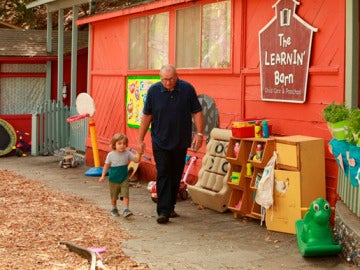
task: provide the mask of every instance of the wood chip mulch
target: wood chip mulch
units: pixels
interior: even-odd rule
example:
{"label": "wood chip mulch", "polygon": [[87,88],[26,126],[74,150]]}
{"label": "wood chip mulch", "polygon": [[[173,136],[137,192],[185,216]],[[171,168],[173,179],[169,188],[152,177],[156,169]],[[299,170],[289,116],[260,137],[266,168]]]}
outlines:
{"label": "wood chip mulch", "polygon": [[84,248],[93,247],[106,247],[106,252],[102,253],[102,263],[106,269],[149,269],[147,265],[135,263],[121,251],[121,242],[130,236],[120,227],[120,223],[110,218],[108,213],[92,205],[84,198],[64,194],[50,189],[40,182],[36,180],[27,179],[11,171],[0,169],[0,269],[25,269],[29,270],[36,269],[90,269],[90,262],[73,252],[69,251],[65,245],[60,244],[61,241],[68,241]]}

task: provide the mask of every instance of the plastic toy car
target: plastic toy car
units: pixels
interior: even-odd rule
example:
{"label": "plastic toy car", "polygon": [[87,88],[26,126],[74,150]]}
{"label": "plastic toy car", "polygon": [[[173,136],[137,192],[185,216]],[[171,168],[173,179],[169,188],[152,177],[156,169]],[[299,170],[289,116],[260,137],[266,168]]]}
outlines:
{"label": "plastic toy car", "polygon": [[67,155],[63,157],[59,164],[61,168],[73,168],[78,166],[80,164],[75,160],[73,155]]}
{"label": "plastic toy car", "polygon": [[[187,185],[185,182],[186,181],[181,180],[179,188],[178,195],[182,200],[187,200],[188,196]],[[150,181],[148,185],[148,189],[151,193],[151,198],[153,202],[157,203],[158,199],[158,197],[156,189],[156,181]]]}

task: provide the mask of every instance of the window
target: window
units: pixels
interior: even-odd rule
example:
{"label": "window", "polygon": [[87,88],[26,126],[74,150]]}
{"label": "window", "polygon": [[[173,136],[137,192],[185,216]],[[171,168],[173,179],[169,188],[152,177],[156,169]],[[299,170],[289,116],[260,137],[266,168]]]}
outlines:
{"label": "window", "polygon": [[129,36],[130,34],[129,43],[129,69],[131,70],[146,69],[146,56],[145,58],[147,52],[146,43],[147,38],[146,33],[146,21],[147,23],[146,17],[142,17],[130,20],[130,27]]}
{"label": "window", "polygon": [[225,1],[212,4],[204,5],[202,17],[202,45],[201,68],[226,68],[230,67],[230,36],[231,14],[230,16],[231,5],[230,1]]}
{"label": "window", "polygon": [[2,63],[0,66],[0,70],[3,76],[0,79],[0,114],[32,114],[36,108],[42,104],[45,100],[46,78],[45,80],[46,64],[37,64],[33,63],[29,64],[24,64]]}
{"label": "window", "polygon": [[292,14],[290,9],[284,8],[284,9],[280,11],[280,26],[290,26],[290,20],[291,14]]}
{"label": "window", "polygon": [[167,12],[160,14],[149,16],[149,46],[148,65],[148,69],[158,69],[164,64],[168,64],[168,56],[169,34],[169,17]]}
{"label": "window", "polygon": [[200,46],[201,48],[200,40],[201,38],[200,33],[201,29],[200,22],[200,7],[198,6],[189,8],[183,9],[177,11],[176,18],[176,64],[178,68],[198,68],[200,65]]}
{"label": "window", "polygon": [[36,108],[42,104],[45,100],[45,88],[46,80],[45,78],[21,77],[11,77],[7,78],[1,78],[1,82],[0,99],[1,102],[0,107],[0,114],[29,114],[33,113]]}
{"label": "window", "polygon": [[[42,64],[7,64],[5,63],[0,65],[0,69],[2,73],[46,73],[46,65]],[[21,76],[20,74],[19,77]]]}
{"label": "window", "polygon": [[164,64],[168,63],[169,33],[169,16],[167,12],[138,18],[130,20],[129,57],[129,70],[154,69],[159,69]]}
{"label": "window", "polygon": [[[176,25],[174,36],[175,40],[175,44],[169,45],[169,36],[170,14],[167,12],[131,19],[129,23],[129,70],[145,70],[160,69],[162,65],[169,62],[169,53],[175,56],[175,65],[179,68],[205,69],[222,68],[230,68],[231,36],[231,0],[226,0],[208,4],[179,9],[175,11],[170,11],[172,16],[175,20],[172,24]],[[169,52],[169,47],[174,48],[175,52]]]}
{"label": "window", "polygon": [[223,1],[205,5],[201,7],[197,6],[176,11],[176,65],[180,68],[226,68],[230,67],[230,46],[231,12],[231,1]]}

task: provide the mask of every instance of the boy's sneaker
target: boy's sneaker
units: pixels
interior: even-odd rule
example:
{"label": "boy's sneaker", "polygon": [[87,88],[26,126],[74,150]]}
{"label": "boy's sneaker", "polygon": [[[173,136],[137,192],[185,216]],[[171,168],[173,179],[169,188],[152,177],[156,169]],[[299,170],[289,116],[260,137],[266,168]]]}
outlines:
{"label": "boy's sneaker", "polygon": [[111,214],[114,216],[120,216],[118,211],[119,210],[115,208],[111,210]]}
{"label": "boy's sneaker", "polygon": [[123,212],[123,217],[125,217],[125,218],[130,216],[134,214],[128,209],[125,209]]}

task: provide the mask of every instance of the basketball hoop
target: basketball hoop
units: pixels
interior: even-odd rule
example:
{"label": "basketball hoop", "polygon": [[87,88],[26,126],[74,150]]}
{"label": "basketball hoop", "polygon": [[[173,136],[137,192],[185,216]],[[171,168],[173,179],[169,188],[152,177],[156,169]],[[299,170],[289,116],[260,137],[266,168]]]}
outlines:
{"label": "basketball hoop", "polygon": [[68,118],[67,117],[67,122],[69,123],[83,119],[90,116],[88,113],[83,113],[85,114],[76,115],[72,116]]}
{"label": "basketball hoop", "polygon": [[90,95],[86,93],[80,93],[76,99],[76,108],[79,114],[67,118],[67,122],[71,123],[72,122],[78,121],[87,117],[91,118],[90,119],[88,124],[90,133],[92,147],[94,163],[94,167],[89,169],[85,174],[87,176],[101,176],[103,167],[100,167],[100,161],[97,142],[96,135],[95,127],[95,123],[93,117],[95,110],[95,105],[94,101]]}
{"label": "basketball hoop", "polygon": [[94,101],[90,95],[86,93],[81,93],[77,96],[76,101],[76,108],[78,112],[80,115],[85,114],[89,114],[89,117],[91,117],[94,115],[95,111],[95,105]]}

